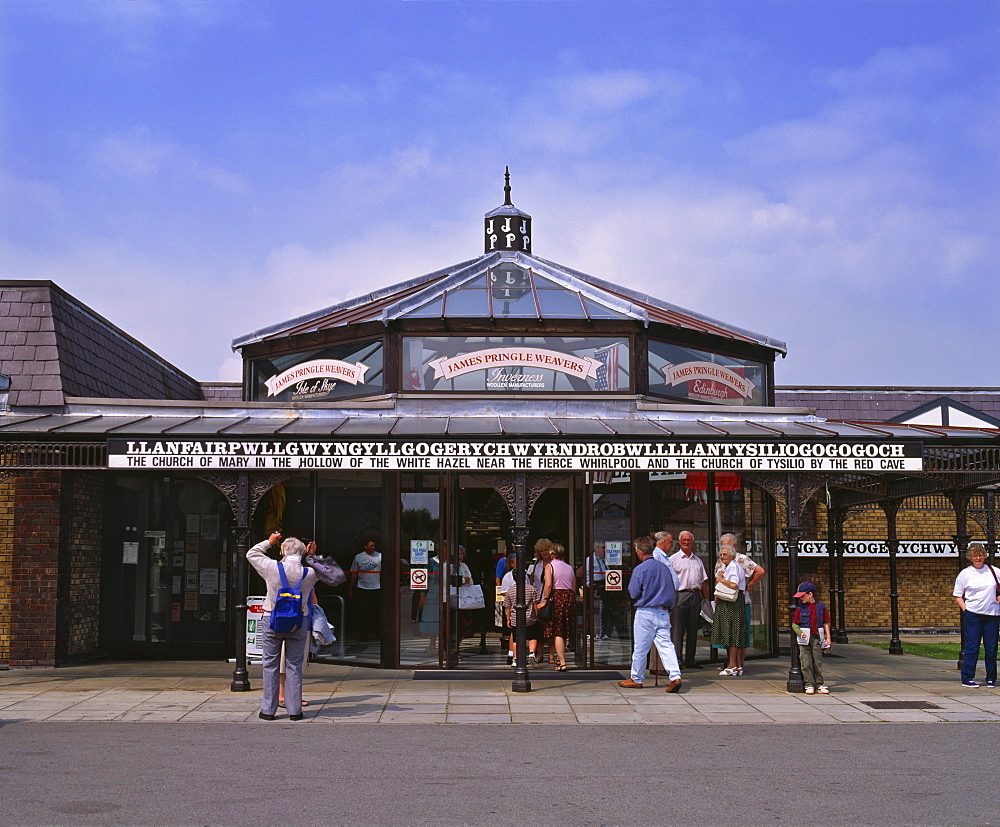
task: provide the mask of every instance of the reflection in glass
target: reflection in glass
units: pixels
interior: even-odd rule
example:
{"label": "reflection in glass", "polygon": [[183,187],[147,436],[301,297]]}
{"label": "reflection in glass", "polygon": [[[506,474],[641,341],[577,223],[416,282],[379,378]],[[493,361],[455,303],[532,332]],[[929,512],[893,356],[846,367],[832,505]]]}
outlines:
{"label": "reflection in glass", "polygon": [[[620,544],[621,556],[622,590],[609,590],[596,581],[591,587],[593,604],[592,627],[589,633],[594,639],[594,665],[626,669],[631,663],[632,614],[628,590],[629,574],[632,567],[631,506],[630,475],[626,473],[613,475],[595,474],[593,488],[593,537],[595,545],[602,545],[604,550],[611,544]],[[609,569],[619,569],[609,561],[607,565]],[[597,563],[594,570],[599,570],[601,564]]]}
{"label": "reflection in glass", "polygon": [[[440,499],[437,491],[402,492],[400,519],[400,547],[401,569],[399,607],[400,664],[405,665],[438,665],[438,638],[442,594],[440,568],[437,562],[437,550],[440,546]],[[423,570],[426,575],[427,590],[411,588],[411,570]]]}
{"label": "reflection in glass", "polygon": [[578,318],[586,318],[580,295],[576,293],[560,291],[539,290],[538,295],[543,317]]}
{"label": "reflection in glass", "polygon": [[485,290],[468,290],[462,289],[448,292],[445,301],[445,313],[447,317],[464,316],[484,316],[488,314],[488,298]]}
{"label": "reflection in glass", "polygon": [[[630,389],[629,360],[629,342],[625,339],[586,337],[534,337],[433,336],[422,338],[405,338],[402,346],[404,386],[405,390],[498,392],[517,391],[625,391]],[[561,369],[552,368],[552,364],[559,364]]]}
{"label": "reflection in glass", "polygon": [[763,364],[650,339],[648,349],[648,373],[650,394],[698,402],[705,402],[729,406],[764,405],[767,399],[766,372]]}

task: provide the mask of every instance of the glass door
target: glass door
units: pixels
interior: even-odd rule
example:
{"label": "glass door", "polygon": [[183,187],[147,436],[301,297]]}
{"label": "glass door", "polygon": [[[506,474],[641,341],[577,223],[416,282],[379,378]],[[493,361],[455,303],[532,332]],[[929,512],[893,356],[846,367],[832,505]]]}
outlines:
{"label": "glass door", "polygon": [[437,484],[437,475],[425,482],[414,475],[404,475],[402,491],[400,497],[400,548],[401,576],[399,586],[399,627],[400,665],[405,666],[439,666],[440,627],[442,620],[442,582],[439,552],[441,548],[441,497]]}

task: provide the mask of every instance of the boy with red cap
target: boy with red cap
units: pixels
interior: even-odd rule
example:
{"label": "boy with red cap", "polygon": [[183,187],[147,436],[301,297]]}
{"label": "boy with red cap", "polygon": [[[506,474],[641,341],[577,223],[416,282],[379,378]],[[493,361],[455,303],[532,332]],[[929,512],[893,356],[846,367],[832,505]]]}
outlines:
{"label": "boy with red cap", "polygon": [[800,649],[800,662],[805,684],[805,694],[829,694],[829,690],[823,682],[822,667],[823,652],[829,651],[831,644],[830,615],[827,607],[815,599],[816,586],[809,582],[802,582],[794,596],[803,604],[795,609],[792,624]]}

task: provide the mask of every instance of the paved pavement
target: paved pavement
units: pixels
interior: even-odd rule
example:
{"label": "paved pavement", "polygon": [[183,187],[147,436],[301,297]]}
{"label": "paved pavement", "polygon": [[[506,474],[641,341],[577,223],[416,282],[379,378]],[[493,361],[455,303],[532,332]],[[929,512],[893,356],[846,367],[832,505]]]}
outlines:
{"label": "paved pavement", "polygon": [[[492,680],[413,681],[412,673],[312,663],[306,673],[304,697],[311,702],[300,725],[369,723],[610,724],[724,724],[738,719],[743,724],[816,724],[902,722],[1000,722],[1000,690],[963,688],[954,663],[909,655],[893,656],[882,650],[854,643],[836,647],[824,665],[830,696],[786,693],[787,658],[748,662],[746,676],[723,678],[711,667],[685,673],[682,693],[667,695],[662,677],[658,689],[650,676],[642,690],[620,690],[615,681],[574,681],[572,671],[556,680],[534,681],[531,694],[510,692],[511,670],[501,669]],[[257,719],[260,690],[259,667],[251,667],[252,692],[230,692],[231,664],[212,662],[106,662],[52,670],[0,671],[0,722],[71,722],[80,721],[236,723],[275,726]],[[874,709],[867,702],[912,701],[925,706],[919,709]]]}

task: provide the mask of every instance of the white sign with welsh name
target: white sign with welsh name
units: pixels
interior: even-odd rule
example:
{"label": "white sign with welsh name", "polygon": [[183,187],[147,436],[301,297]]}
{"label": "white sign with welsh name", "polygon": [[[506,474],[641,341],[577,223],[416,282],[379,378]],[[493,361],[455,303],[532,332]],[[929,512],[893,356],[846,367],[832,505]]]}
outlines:
{"label": "white sign with welsh name", "polygon": [[[915,557],[958,557],[957,547],[951,540],[899,540],[898,556]],[[843,542],[845,557],[888,557],[888,549],[885,541],[875,540],[857,540]],[[829,556],[829,545],[823,541],[800,541],[798,556],[808,557]],[[777,556],[787,556],[788,552],[786,543],[782,541],[777,543],[776,552]]]}
{"label": "white sign with welsh name", "polygon": [[883,472],[923,470],[922,443],[885,440],[867,441],[802,441],[744,442],[704,440],[687,442],[610,440],[596,441],[438,440],[378,439],[333,441],[321,438],[277,440],[156,438],[141,440],[111,439],[108,443],[108,468],[134,469],[320,470],[325,469],[399,470],[596,471],[618,472],[637,471],[774,471]]}

